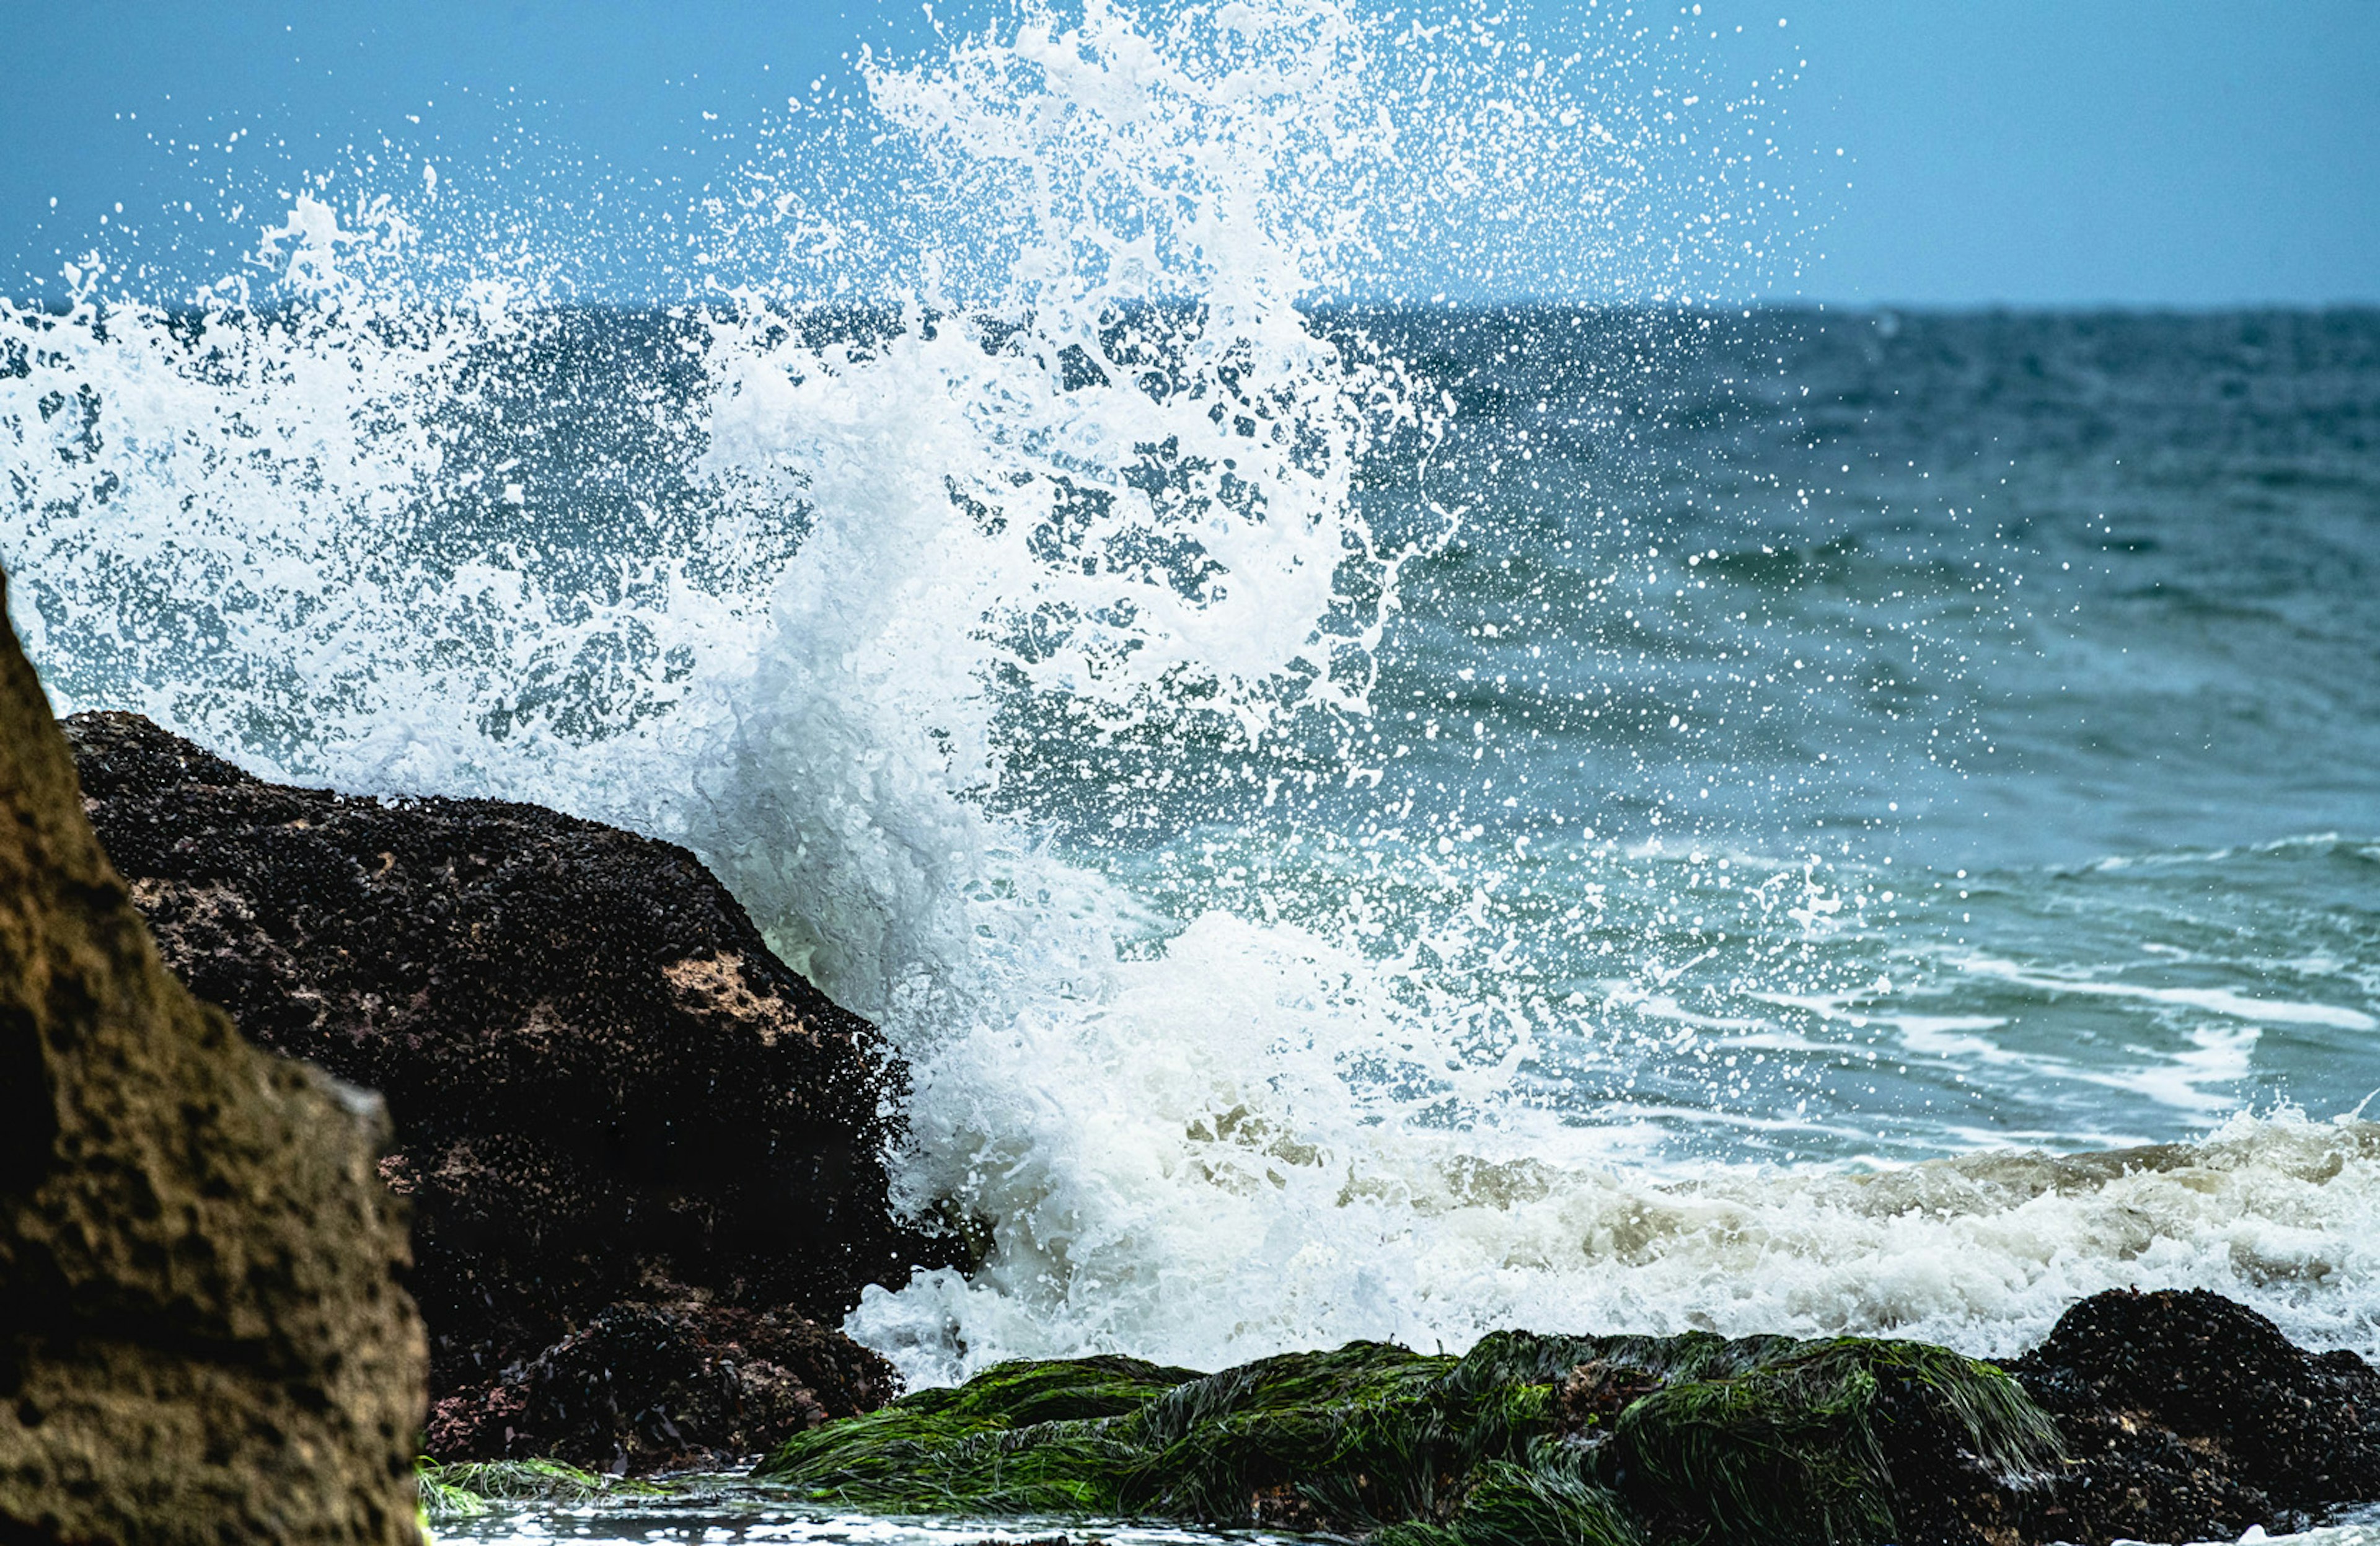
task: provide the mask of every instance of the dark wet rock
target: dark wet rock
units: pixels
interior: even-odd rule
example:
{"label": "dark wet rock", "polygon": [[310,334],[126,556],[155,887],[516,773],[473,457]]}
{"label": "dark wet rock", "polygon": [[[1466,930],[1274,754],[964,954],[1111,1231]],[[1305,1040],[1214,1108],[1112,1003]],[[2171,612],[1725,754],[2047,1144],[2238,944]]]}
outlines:
{"label": "dark wet rock", "polygon": [[755,1460],[788,1435],[815,1428],[833,1416],[874,1409],[899,1394],[898,1377],[883,1358],[801,1317],[685,1300],[614,1304],[512,1377],[442,1400],[433,1415],[431,1447],[441,1454],[554,1458],[606,1473],[646,1473]]}
{"label": "dark wet rock", "polygon": [[168,975],[79,807],[71,758],[14,635],[0,626],[0,1540],[11,1542],[410,1542],[418,1540],[413,1468],[425,1357],[420,1323],[395,1277],[407,1254],[402,1212],[372,1171],[386,1123],[377,1099],[243,1042],[221,1012],[200,1004]]}
{"label": "dark wet rock", "polygon": [[2209,1291],[2102,1293],[2070,1309],[2042,1345],[2009,1366],[2036,1401],[2060,1422],[2074,1458],[2073,1473],[2058,1487],[2042,1528],[2091,1545],[2121,1538],[2156,1540],[2232,1539],[2254,1525],[2275,1533],[2300,1527],[2329,1506],[2380,1498],[2380,1376],[2352,1352],[2310,1353],[2289,1343],[2268,1319]]}
{"label": "dark wet rock", "polygon": [[[432,1425],[432,1452],[463,1459],[509,1455],[496,1384],[566,1365],[570,1348],[693,1295],[725,1309],[835,1322],[869,1282],[899,1282],[930,1251],[890,1218],[882,1156],[904,1080],[872,1025],[837,1007],[773,956],[736,901],[685,849],[536,807],[481,800],[379,800],[270,785],[131,714],[99,713],[68,721],[92,820],[174,968],[254,1041],[384,1092],[398,1135],[382,1174],[415,1206],[415,1290],[431,1332],[432,1390],[452,1419]],[[592,1459],[662,1454],[625,1396],[610,1441],[549,1412],[529,1426]],[[826,1414],[845,1415],[880,1399],[880,1369],[841,1379],[794,1380]],[[640,1376],[651,1388],[701,1386],[716,1368],[710,1333],[685,1345],[683,1367]],[[809,1420],[801,1399],[764,1397],[756,1382],[744,1404]],[[761,1427],[697,1423],[732,1450]],[[460,1420],[473,1402],[490,1408],[489,1421]],[[558,1372],[521,1395],[563,1390]]]}

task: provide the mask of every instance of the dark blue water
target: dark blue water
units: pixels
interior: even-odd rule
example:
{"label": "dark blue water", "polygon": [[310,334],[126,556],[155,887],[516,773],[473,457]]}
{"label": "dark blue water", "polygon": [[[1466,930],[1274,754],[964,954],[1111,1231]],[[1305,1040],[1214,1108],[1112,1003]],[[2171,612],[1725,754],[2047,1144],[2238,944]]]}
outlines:
{"label": "dark blue water", "polygon": [[[253,252],[194,302],[148,293],[133,237],[72,273],[69,312],[0,305],[0,544],[14,621],[60,708],[135,708],[265,774],[357,790],[528,798],[687,843],[791,963],[884,1028],[913,1073],[897,1202],[975,1223],[983,1260],[869,1288],[846,1327],[926,1383],[1007,1357],[1116,1351],[1202,1368],[1362,1336],[1459,1349],[1489,1329],[1911,1334],[1991,1355],[2030,1345],[2079,1296],[2119,1284],[2216,1288],[2317,1346],[2380,1345],[2380,313],[1889,315],[1719,305],[1795,272],[1809,226],[1782,152],[1792,71],[1726,81],[1627,12],[1554,49],[1486,14],[1436,31],[1333,4],[1055,10],[1030,1],[750,129],[751,159],[664,230],[538,237],[540,189],[423,171],[418,142],[252,201]],[[756,1500],[699,1525],[767,1538],[940,1541],[979,1527],[802,1520]],[[652,253],[684,303],[634,311],[574,304],[630,252]],[[676,1523],[553,1513],[489,1521],[492,1535],[666,1535]],[[1422,304],[1439,292],[1653,298],[1608,309]]]}
{"label": "dark blue water", "polygon": [[[1227,825],[1157,850],[1186,897],[1279,901],[1280,873],[1245,858],[1349,833],[1397,918],[1447,919],[1456,901],[1428,870],[1440,838],[1457,838],[1452,891],[1496,917],[1494,957],[1466,980],[1475,995],[1597,1007],[1529,1070],[1558,1105],[1585,1087],[1598,1123],[1617,1098],[1645,1102],[1706,1143],[1711,1108],[1758,1118],[1718,1141],[1793,1155],[2165,1139],[2277,1097],[2338,1112],[2380,1087],[2380,321],[2372,314],[1643,317],[1549,310],[1371,323],[1458,395],[1454,432],[1431,477],[1469,502],[1456,539],[1410,574],[1368,727],[1352,751],[1382,776],[1299,797],[1295,757],[1271,766],[1272,808],[1244,780]],[[1676,1025],[1797,1049],[1724,1077],[1658,1055]],[[1349,908],[1351,884],[1315,880],[1316,911]]]}

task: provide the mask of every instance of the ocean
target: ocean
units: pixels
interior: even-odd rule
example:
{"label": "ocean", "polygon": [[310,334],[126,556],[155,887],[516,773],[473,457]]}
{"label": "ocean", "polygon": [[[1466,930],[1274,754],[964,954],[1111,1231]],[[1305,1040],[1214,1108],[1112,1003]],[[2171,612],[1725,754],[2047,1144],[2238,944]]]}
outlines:
{"label": "ocean", "polygon": [[[1318,232],[1361,190],[1282,214],[1281,135],[1242,141],[1204,116],[1246,61],[1167,55],[1198,109],[1109,105],[1015,40],[877,83],[887,122],[939,124],[978,223],[994,173],[1029,182],[973,277],[853,296],[731,286],[671,306],[598,305],[483,278],[430,303],[370,206],[297,198],[271,300],[226,287],[188,306],[88,289],[69,307],[0,310],[1,548],[16,621],[59,710],[131,707],[268,775],[360,791],[527,798],[689,844],[730,885],[786,958],[887,1030],[914,1071],[900,1200],[965,1233],[974,1262],[869,1290],[846,1329],[928,1384],[1006,1358],[1111,1350],[1203,1368],[1362,1336],[1458,1351],[1489,1330],[1878,1333],[2013,1354],[2079,1297],[2113,1285],[2210,1287],[2258,1308],[2301,1343],[2379,1356],[2380,811],[2380,312],[1925,312],[1688,300],[1348,299]],[[1060,97],[1091,117],[997,155],[972,118]],[[1067,163],[1088,133],[1154,161]]]}

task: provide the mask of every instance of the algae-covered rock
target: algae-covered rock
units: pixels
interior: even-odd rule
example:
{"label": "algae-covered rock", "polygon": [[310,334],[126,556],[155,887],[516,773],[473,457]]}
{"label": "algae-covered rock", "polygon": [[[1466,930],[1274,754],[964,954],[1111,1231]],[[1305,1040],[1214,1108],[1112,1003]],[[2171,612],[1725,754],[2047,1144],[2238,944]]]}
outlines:
{"label": "algae-covered rock", "polygon": [[[892,1512],[1000,1511],[1156,1516],[1200,1523],[1380,1536],[1387,1546],[1524,1546],[1586,1541],[1882,1542],[1967,1539],[1894,1472],[1896,1459],[1966,1466],[1987,1488],[2022,1485],[2059,1457],[2057,1431],[2010,1378],[1993,1367],[1924,1345],[1865,1339],[1569,1338],[1500,1333],[1459,1359],[1360,1342],[1330,1353],[1283,1355],[1201,1378],[1116,1359],[1000,1366],[953,1391],[920,1393],[878,1413],[794,1439],[763,1471],[824,1503]],[[1582,1396],[1581,1387],[1636,1394],[1617,1407]]]}
{"label": "algae-covered rock", "polygon": [[1687,1538],[1823,1542],[1962,1540],[2006,1520],[2004,1493],[2048,1479],[2063,1455],[2062,1436],[2015,1381],[1995,1367],[1925,1344],[1851,1338],[1803,1342],[1757,1337],[1729,1343],[1712,1338],[1673,1365],[1660,1387],[1630,1403],[1613,1420],[1608,1469],[1642,1513]]}
{"label": "algae-covered rock", "polygon": [[825,1503],[893,1513],[1009,1512],[1135,1516],[1371,1537],[1378,1546],[2018,1546],[2027,1542],[2205,1540],[2304,1528],[2328,1508],[2380,1498],[2380,1376],[2350,1353],[2308,1354],[2252,1311],[2211,1294],[2111,1292],[2074,1306],[2044,1345],[2006,1369],[1923,1343],[1864,1338],[1489,1335],[1460,1359],[1361,1342],[1330,1353],[1286,1354],[1206,1377],[1118,1358],[1001,1365],[955,1390],[922,1392],[867,1418],[829,1425],[781,1447],[762,1472]]}
{"label": "algae-covered rock", "polygon": [[[488,800],[362,798],[269,784],[130,713],[83,713],[67,722],[93,822],[174,968],[254,1041],[385,1093],[398,1136],[383,1173],[415,1208],[415,1292],[431,1333],[432,1453],[452,1460],[558,1455],[595,1465],[722,1464],[767,1448],[807,1423],[869,1408],[895,1388],[891,1368],[832,1329],[868,1282],[905,1283],[911,1265],[941,1259],[892,1216],[883,1162],[905,1078],[873,1026],[836,1006],[771,953],[738,902],[684,848],[535,807]],[[621,1354],[615,1380],[578,1376],[598,1344]],[[771,1318],[777,1330],[729,1324],[739,1312]]]}
{"label": "algae-covered rock", "polygon": [[540,1503],[581,1507],[618,1500],[684,1499],[688,1490],[682,1485],[595,1473],[554,1460],[441,1463],[425,1457],[419,1464],[418,1477],[423,1512],[434,1527],[481,1517],[500,1504]]}
{"label": "algae-covered rock", "polygon": [[986,1371],[964,1386],[919,1392],[872,1413],[825,1426],[787,1442],[755,1473],[839,1505],[894,1515],[952,1512],[1110,1515],[1122,1513],[1141,1448],[1109,1432],[1115,1422],[1138,1416],[1155,1398],[1201,1378],[1194,1371],[1115,1356],[1082,1359],[1004,1364]]}
{"label": "algae-covered rock", "polygon": [[68,750],[11,631],[0,626],[0,1539],[12,1542],[407,1542],[418,1540],[412,1455],[421,1414],[424,1349],[419,1323],[395,1277],[407,1253],[404,1221],[372,1168],[385,1125],[375,1099],[242,1042],[221,1012],[200,1004],[168,975],[83,814]]}

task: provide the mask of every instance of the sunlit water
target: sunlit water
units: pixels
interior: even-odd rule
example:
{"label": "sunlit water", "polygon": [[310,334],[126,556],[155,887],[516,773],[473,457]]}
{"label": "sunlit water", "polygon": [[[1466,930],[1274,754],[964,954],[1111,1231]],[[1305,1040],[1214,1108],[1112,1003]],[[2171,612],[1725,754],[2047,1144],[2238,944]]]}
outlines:
{"label": "sunlit water", "polygon": [[[971,1221],[984,1262],[870,1290],[848,1328],[927,1382],[1011,1356],[1113,1350],[1204,1367],[1362,1335],[1459,1349],[1488,1329],[1897,1333],[1997,1354],[2032,1344],[2076,1297],[2116,1284],[2207,1286],[2251,1302],[2305,1344],[2380,1351],[2380,1128],[2357,1119],[2380,1061],[2380,320],[2369,315],[1906,318],[1709,304],[1742,237],[1792,223],[1783,176],[1735,132],[1772,111],[1760,88],[1678,135],[1641,36],[1533,55],[1477,18],[1428,39],[1321,5],[1025,14],[922,63],[870,62],[868,96],[814,142],[789,122],[706,218],[716,286],[670,309],[579,306],[460,203],[316,185],[292,200],[248,277],[164,310],[92,269],[74,310],[0,314],[12,613],[61,708],[131,706],[267,773],[346,787],[529,798],[688,843],[733,886],[787,958],[887,1029],[915,1070],[901,1201]],[[1501,273],[1628,305],[1460,303]],[[720,1540],[862,1528],[753,1518]],[[820,156],[880,144],[838,193]]]}

